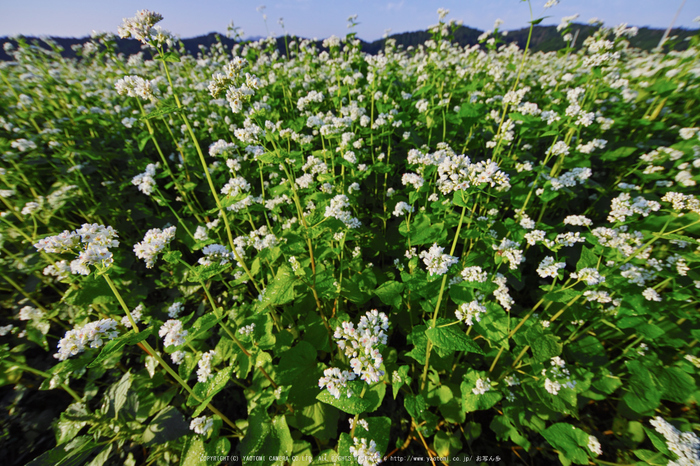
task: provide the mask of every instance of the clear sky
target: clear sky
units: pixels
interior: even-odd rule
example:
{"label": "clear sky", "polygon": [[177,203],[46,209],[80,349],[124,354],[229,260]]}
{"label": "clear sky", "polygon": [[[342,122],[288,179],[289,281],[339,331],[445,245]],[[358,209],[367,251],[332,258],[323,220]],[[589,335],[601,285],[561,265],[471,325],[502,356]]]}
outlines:
{"label": "clear sky", "polygon": [[[47,35],[66,37],[81,37],[90,34],[92,30],[116,32],[124,17],[132,17],[138,9],[147,9],[161,13],[165,18],[160,24],[166,29],[185,38],[216,32],[225,33],[230,21],[242,28],[245,37],[255,36],[282,35],[282,28],[277,22],[282,17],[287,33],[309,38],[324,38],[334,34],[341,37],[347,34],[347,17],[357,13],[359,25],[355,27],[358,37],[369,41],[381,38],[387,28],[393,33],[421,30],[437,22],[437,8],[442,7],[450,10],[449,18],[463,21],[464,25],[483,30],[490,29],[497,18],[504,20],[501,30],[512,30],[525,27],[530,19],[528,4],[519,0],[255,0],[121,0],[117,1],[91,0],[0,0],[0,36],[21,34],[29,36]],[[535,18],[550,15],[542,24],[558,24],[561,17],[578,13],[580,23],[596,16],[611,27],[624,22],[630,25],[667,28],[683,0],[561,0],[560,4],[547,10],[542,9],[546,0],[533,0],[532,7]],[[700,0],[687,0],[674,26],[696,29],[700,26],[692,21],[700,15]],[[256,10],[262,5],[267,6],[262,13]],[[267,14],[267,30],[262,14]]]}

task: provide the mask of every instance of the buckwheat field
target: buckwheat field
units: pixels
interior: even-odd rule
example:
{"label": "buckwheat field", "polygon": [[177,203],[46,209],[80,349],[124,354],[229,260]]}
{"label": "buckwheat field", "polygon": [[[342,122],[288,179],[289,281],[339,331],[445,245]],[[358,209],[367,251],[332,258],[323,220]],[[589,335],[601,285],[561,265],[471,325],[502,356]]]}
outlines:
{"label": "buckwheat field", "polygon": [[[700,35],[693,36],[682,52],[665,47],[648,53],[628,46],[637,28],[600,26],[576,48],[569,17],[559,26],[567,47],[547,54],[504,42],[498,28],[482,36],[480,45],[461,47],[452,41],[457,24],[440,8],[430,41],[404,49],[389,38],[376,56],[363,53],[354,34],[317,43],[288,36],[280,52],[274,39],[237,43],[232,49],[217,43],[193,57],[158,23],[163,16],[145,9],[114,27],[120,37],[142,41],[145,54],[117,54],[114,34],[95,35],[72,60],[20,38],[5,48],[13,61],[1,63],[0,122],[0,374],[3,442],[10,464],[50,465],[361,464],[401,461],[413,464],[596,465],[700,465],[698,378],[700,371],[700,198]],[[40,420],[44,434],[26,445],[22,421],[41,402],[54,408]]]}

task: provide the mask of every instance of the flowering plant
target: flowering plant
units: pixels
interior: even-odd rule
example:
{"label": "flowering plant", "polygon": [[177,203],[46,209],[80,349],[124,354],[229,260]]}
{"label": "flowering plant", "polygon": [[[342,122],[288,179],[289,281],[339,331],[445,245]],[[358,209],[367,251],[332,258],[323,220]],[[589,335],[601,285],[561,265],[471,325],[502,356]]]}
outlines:
{"label": "flowering plant", "polygon": [[[11,65],[0,65],[7,88],[0,96],[1,259],[0,385],[17,394],[11,411],[22,408],[21,393],[50,389],[55,412],[55,445],[21,446],[36,464],[195,464],[202,457],[238,456],[245,464],[372,464],[410,456],[448,463],[472,454],[535,464],[687,463],[698,460],[697,415],[699,356],[700,242],[700,130],[693,111],[700,96],[699,44],[696,36],[683,50],[645,52],[628,46],[634,28],[588,27],[575,48],[572,17],[562,19],[563,53],[535,53],[512,42],[497,28],[481,37],[485,45],[461,46],[452,41],[459,26],[443,8],[425,43],[406,48],[390,37],[376,55],[365,54],[354,33],[320,43],[294,38],[281,53],[273,39],[236,44],[230,51],[219,41],[195,57],[158,25],[163,16],[144,10],[121,24],[119,36],[139,40],[147,53],[120,56],[108,35],[97,36],[75,61],[19,41]],[[22,432],[8,416],[10,436]]]}

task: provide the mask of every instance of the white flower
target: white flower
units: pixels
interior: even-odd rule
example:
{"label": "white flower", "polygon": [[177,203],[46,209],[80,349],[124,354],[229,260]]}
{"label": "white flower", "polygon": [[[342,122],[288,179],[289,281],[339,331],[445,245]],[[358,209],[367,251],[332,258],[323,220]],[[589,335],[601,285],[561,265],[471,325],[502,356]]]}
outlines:
{"label": "white flower", "polygon": [[487,311],[486,307],[480,304],[478,301],[475,300],[468,303],[461,304],[459,308],[454,312],[458,320],[463,321],[469,326],[473,325],[473,320],[476,320],[476,322],[480,322],[480,318],[481,314],[485,314]]}
{"label": "white flower", "polygon": [[147,268],[152,268],[158,255],[170,242],[175,237],[176,227],[172,226],[162,230],[155,228],[148,231],[145,236],[143,241],[135,245],[133,249],[137,257],[146,261]]}
{"label": "white flower", "polygon": [[[65,231],[57,235],[42,239],[33,246],[38,250],[53,253],[79,253],[78,258],[71,262],[70,269],[75,274],[89,275],[90,271],[88,265],[100,265],[107,268],[113,264],[113,255],[109,250],[109,248],[118,246],[117,233],[112,227],[87,223],[75,231]],[[47,273],[53,274],[53,269]],[[79,248],[82,243],[82,249]]]}
{"label": "white flower", "polygon": [[338,195],[331,199],[330,205],[326,207],[324,217],[333,217],[345,223],[348,228],[358,228],[362,223],[348,211],[343,209],[350,207],[349,198],[345,195]]}
{"label": "white flower", "polygon": [[184,304],[181,302],[174,302],[173,304],[169,306],[168,310],[168,314],[171,319],[176,319],[180,314],[184,308]]}
{"label": "white flower", "polygon": [[504,309],[509,310],[515,302],[510,295],[508,289],[506,285],[507,278],[498,272],[495,277],[491,280],[499,286],[493,293],[499,303]]}
{"label": "white flower", "polygon": [[404,186],[411,185],[414,189],[419,190],[424,183],[424,179],[420,176],[416,174],[412,173],[405,173],[402,177],[402,183]]}
{"label": "white flower", "polygon": [[202,355],[202,356],[198,363],[198,371],[197,369],[198,382],[203,383],[215,376],[211,372],[211,362],[214,355],[216,354],[214,350],[210,350]]}
{"label": "white flower", "polygon": [[186,353],[182,351],[176,351],[171,354],[171,360],[173,364],[180,365],[184,361]]}
{"label": "white flower", "polygon": [[34,320],[40,320],[44,316],[44,312],[31,306],[25,306],[20,309],[18,316],[19,320],[25,321]]}
{"label": "white flower", "polygon": [[225,195],[234,197],[245,191],[245,193],[249,191],[251,187],[249,183],[242,177],[236,177],[236,178],[229,179],[225,186],[221,189],[221,193]]}
{"label": "white flower", "polygon": [[588,218],[581,215],[572,215],[566,217],[563,222],[563,223],[567,225],[582,226],[590,226],[593,222]]}
{"label": "white flower", "polygon": [[520,263],[524,260],[522,250],[518,249],[519,245],[517,242],[505,238],[504,237],[499,245],[492,245],[492,248],[497,251],[497,254],[504,258],[509,264],[509,268],[514,271]]}
{"label": "white flower", "polygon": [[[320,389],[327,388],[329,393],[337,399],[340,399],[341,389],[346,389],[348,381],[354,380],[357,376],[353,373],[348,371],[341,371],[337,368],[329,368],[324,371],[324,376],[320,378],[318,384]],[[349,399],[352,395],[352,391],[348,389],[346,393]]]}
{"label": "white flower", "polygon": [[646,288],[643,292],[642,294],[646,300],[651,301],[658,301],[656,302],[662,301],[662,299],[660,295],[652,288]]}
{"label": "white flower", "polygon": [[555,263],[553,257],[547,255],[542,261],[537,269],[537,273],[543,278],[549,277],[556,278],[558,274],[558,270],[565,268],[566,264],[563,262]]}
{"label": "white flower", "polygon": [[88,346],[92,348],[97,348],[103,345],[103,338],[112,339],[116,338],[118,334],[116,330],[117,322],[110,318],[94,322],[89,323],[82,327],[77,327],[72,330],[68,331],[58,344],[58,351],[53,357],[61,361],[85,351]]}
{"label": "white flower", "polygon": [[156,183],[154,177],[156,173],[156,169],[160,167],[160,162],[155,164],[148,164],[145,172],[140,174],[133,177],[132,182],[133,185],[137,186],[140,191],[147,195],[151,195],[151,194],[156,186]]}
{"label": "white flower", "polygon": [[650,422],[655,428],[657,432],[661,433],[665,438],[669,449],[677,456],[679,461],[670,462],[667,464],[676,466],[683,465],[691,465],[700,463],[700,440],[694,432],[681,432],[672,425],[658,416],[653,419]]}
{"label": "white flower", "polygon": [[491,386],[490,384],[491,382],[489,378],[486,378],[485,380],[480,377],[481,378],[477,379],[475,388],[472,389],[472,393],[475,395],[481,395],[491,390]]}
{"label": "white flower", "polygon": [[[139,323],[141,319],[144,308],[143,304],[139,304],[138,306],[131,311],[131,315],[135,323]],[[127,328],[131,328],[132,326],[131,322],[128,317],[129,316],[124,316],[121,321],[122,325],[123,325]]]}
{"label": "white flower", "polygon": [[379,350],[379,345],[385,345],[387,341],[387,332],[389,325],[389,321],[386,315],[375,310],[371,310],[362,317],[356,330],[352,322],[343,322],[341,326],[336,328],[334,336],[340,349],[350,358],[350,365],[356,375],[369,384],[378,382],[385,372],[380,369],[383,362],[383,358]]}
{"label": "white flower", "polygon": [[444,248],[437,245],[435,242],[434,245],[427,251],[422,251],[419,256],[423,261],[431,275],[442,275],[446,273],[451,265],[458,263],[458,258],[447,254],[443,254]]}
{"label": "white flower", "polygon": [[414,207],[403,201],[399,201],[395,207],[393,214],[394,216],[399,217],[406,214],[414,212]]}
{"label": "white flower", "polygon": [[164,347],[173,346],[179,346],[185,343],[185,338],[188,334],[188,330],[183,330],[181,321],[172,319],[165,322],[161,327],[159,331],[159,336],[164,338]]}
{"label": "white flower", "polygon": [[257,324],[253,323],[246,326],[239,328],[238,333],[242,335],[251,335],[253,332],[255,328],[256,325]]}
{"label": "white flower", "polygon": [[590,286],[599,284],[605,282],[605,277],[600,275],[597,269],[591,268],[584,268],[579,271],[571,274],[571,278],[577,279],[584,282]]}
{"label": "white flower", "polygon": [[208,229],[204,226],[199,225],[196,230],[193,238],[199,241],[206,241],[208,238]]}
{"label": "white flower", "polygon": [[192,420],[190,425],[190,429],[194,431],[196,434],[205,435],[208,431],[212,429],[213,425],[213,418],[205,416],[201,416]]}
{"label": "white flower", "polygon": [[481,283],[485,282],[488,276],[487,272],[483,272],[481,266],[473,266],[469,267],[466,267],[461,273],[463,280],[469,282],[477,282]]}
{"label": "white flower", "polygon": [[[126,95],[130,97],[136,97],[145,100],[155,100],[155,96],[153,83],[138,76],[126,76],[120,79],[115,83],[115,87],[119,95]],[[121,121],[124,125],[130,128],[136,120],[132,118],[126,118]]]}
{"label": "white flower", "polygon": [[351,446],[349,450],[361,466],[375,466],[381,462],[381,454],[376,449],[376,444],[374,440],[370,440],[369,445],[367,443],[367,439],[363,438],[359,439],[356,436],[353,440],[354,446]]}

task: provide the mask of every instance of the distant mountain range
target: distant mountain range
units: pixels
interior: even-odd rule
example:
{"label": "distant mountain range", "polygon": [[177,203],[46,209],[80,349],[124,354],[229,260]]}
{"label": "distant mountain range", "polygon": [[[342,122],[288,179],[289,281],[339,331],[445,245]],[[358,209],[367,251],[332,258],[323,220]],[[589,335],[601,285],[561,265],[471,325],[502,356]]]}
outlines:
{"label": "distant mountain range", "polygon": [[[555,26],[535,26],[530,45],[531,50],[548,52],[558,50],[564,47],[564,41]],[[187,51],[195,57],[202,47],[208,48],[219,40],[227,47],[234,46],[235,41],[217,33],[210,34],[182,40]],[[650,50],[657,46],[665,30],[642,27],[637,35],[629,40],[631,46],[646,50]],[[417,46],[432,37],[427,30],[394,34],[388,37],[395,39],[397,44],[404,47]],[[454,33],[456,43],[463,46],[476,44],[483,31],[463,26]],[[71,47],[76,44],[83,44],[89,41],[90,37],[78,38],[66,38],[52,37],[52,40],[64,49],[62,53],[63,57],[76,57]],[[670,36],[677,36],[673,45],[674,50],[684,50],[689,46],[686,40],[698,31],[678,28],[672,30]],[[141,45],[137,40],[117,38],[117,45],[120,52],[130,56],[141,51]],[[507,43],[516,43],[523,49],[527,40],[529,28],[510,31],[503,39]],[[576,48],[580,47],[584,39],[597,29],[593,26],[580,24],[572,24],[572,33],[579,32],[576,41]],[[362,41],[362,50],[370,54],[375,54],[384,48],[385,38],[370,42]],[[12,58],[4,51],[4,44],[12,40],[4,36],[0,41],[0,60],[7,61]],[[284,37],[277,37],[277,47],[281,53],[285,54],[285,44]],[[49,48],[41,39],[27,37],[29,42],[35,41],[40,45]],[[315,42],[320,49],[322,40]],[[289,41],[299,38],[288,36]]]}

